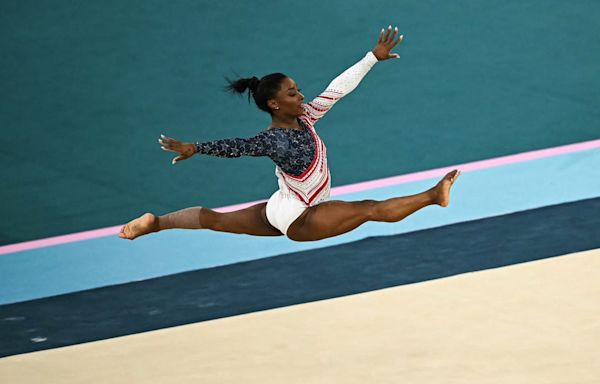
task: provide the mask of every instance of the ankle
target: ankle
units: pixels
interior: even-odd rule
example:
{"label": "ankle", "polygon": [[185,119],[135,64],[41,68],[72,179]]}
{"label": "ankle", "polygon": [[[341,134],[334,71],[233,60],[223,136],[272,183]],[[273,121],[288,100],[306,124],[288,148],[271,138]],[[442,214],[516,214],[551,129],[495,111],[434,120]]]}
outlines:
{"label": "ankle", "polygon": [[423,193],[424,201],[426,206],[438,204],[439,198],[439,191],[436,187],[432,187],[432,188],[428,190]]}
{"label": "ankle", "polygon": [[159,231],[172,228],[171,220],[169,218],[169,214],[161,216],[156,216],[155,227],[155,231],[153,232],[159,232]]}

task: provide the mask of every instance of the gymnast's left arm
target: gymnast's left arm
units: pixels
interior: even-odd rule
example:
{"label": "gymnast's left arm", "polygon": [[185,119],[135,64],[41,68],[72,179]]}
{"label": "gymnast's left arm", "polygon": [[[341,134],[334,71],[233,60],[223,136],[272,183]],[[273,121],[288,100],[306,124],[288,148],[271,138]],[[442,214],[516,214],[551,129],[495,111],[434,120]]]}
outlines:
{"label": "gymnast's left arm", "polygon": [[304,116],[313,124],[325,115],[325,114],[339,99],[353,91],[364,77],[377,62],[400,57],[397,53],[391,53],[392,49],[404,39],[402,34],[396,39],[398,32],[397,26],[392,30],[391,24],[386,31],[381,30],[377,44],[373,50],[368,52],[363,58],[334,79],[322,93],[309,103],[304,104]]}

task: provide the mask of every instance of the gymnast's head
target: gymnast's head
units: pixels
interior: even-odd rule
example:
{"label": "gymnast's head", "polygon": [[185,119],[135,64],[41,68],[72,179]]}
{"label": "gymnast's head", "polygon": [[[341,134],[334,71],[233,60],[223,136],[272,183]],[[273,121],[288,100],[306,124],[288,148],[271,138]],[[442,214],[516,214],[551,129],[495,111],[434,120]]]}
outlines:
{"label": "gymnast's head", "polygon": [[302,104],[304,101],[304,97],[294,80],[282,73],[273,73],[263,77],[259,80],[257,77],[247,78],[243,78],[236,80],[229,80],[226,89],[233,93],[242,94],[248,90],[248,99],[252,96],[258,108],[268,113],[272,116],[280,115],[283,116],[293,116],[297,117],[303,114]]}

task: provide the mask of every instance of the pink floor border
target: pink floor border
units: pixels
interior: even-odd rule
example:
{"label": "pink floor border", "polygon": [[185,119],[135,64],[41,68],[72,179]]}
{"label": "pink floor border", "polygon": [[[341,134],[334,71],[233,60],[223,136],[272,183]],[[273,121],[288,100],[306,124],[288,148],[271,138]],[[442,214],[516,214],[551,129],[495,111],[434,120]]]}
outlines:
{"label": "pink floor border", "polygon": [[[463,172],[473,171],[533,160],[600,148],[600,139],[589,141],[506,156],[456,165],[408,174],[368,181],[332,188],[331,195],[334,196],[375,189],[395,185],[423,180],[441,176],[453,169],[459,169]],[[69,243],[114,235],[118,234],[122,225],[109,227],[47,238],[43,239],[0,246],[0,255]],[[216,208],[220,212],[228,212],[241,209],[267,200],[260,200]]]}

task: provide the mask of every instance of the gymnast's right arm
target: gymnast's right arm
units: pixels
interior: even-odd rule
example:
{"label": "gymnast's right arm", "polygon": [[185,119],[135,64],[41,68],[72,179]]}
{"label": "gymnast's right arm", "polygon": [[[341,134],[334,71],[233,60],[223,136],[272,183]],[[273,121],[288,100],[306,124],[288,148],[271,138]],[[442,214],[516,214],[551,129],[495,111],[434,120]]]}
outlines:
{"label": "gymnast's right arm", "polygon": [[262,132],[258,135],[251,138],[237,138],[223,139],[200,143],[196,143],[196,153],[220,157],[232,158],[244,156],[269,156],[272,149],[270,137],[264,132]]}
{"label": "gymnast's right arm", "polygon": [[233,158],[243,156],[270,156],[276,151],[275,144],[276,138],[272,131],[264,131],[251,138],[236,138],[216,140],[207,142],[185,143],[179,141],[162,135],[159,141],[163,150],[174,152],[180,154],[171,162],[174,164],[180,160],[184,160],[196,154],[202,154],[220,157]]}

